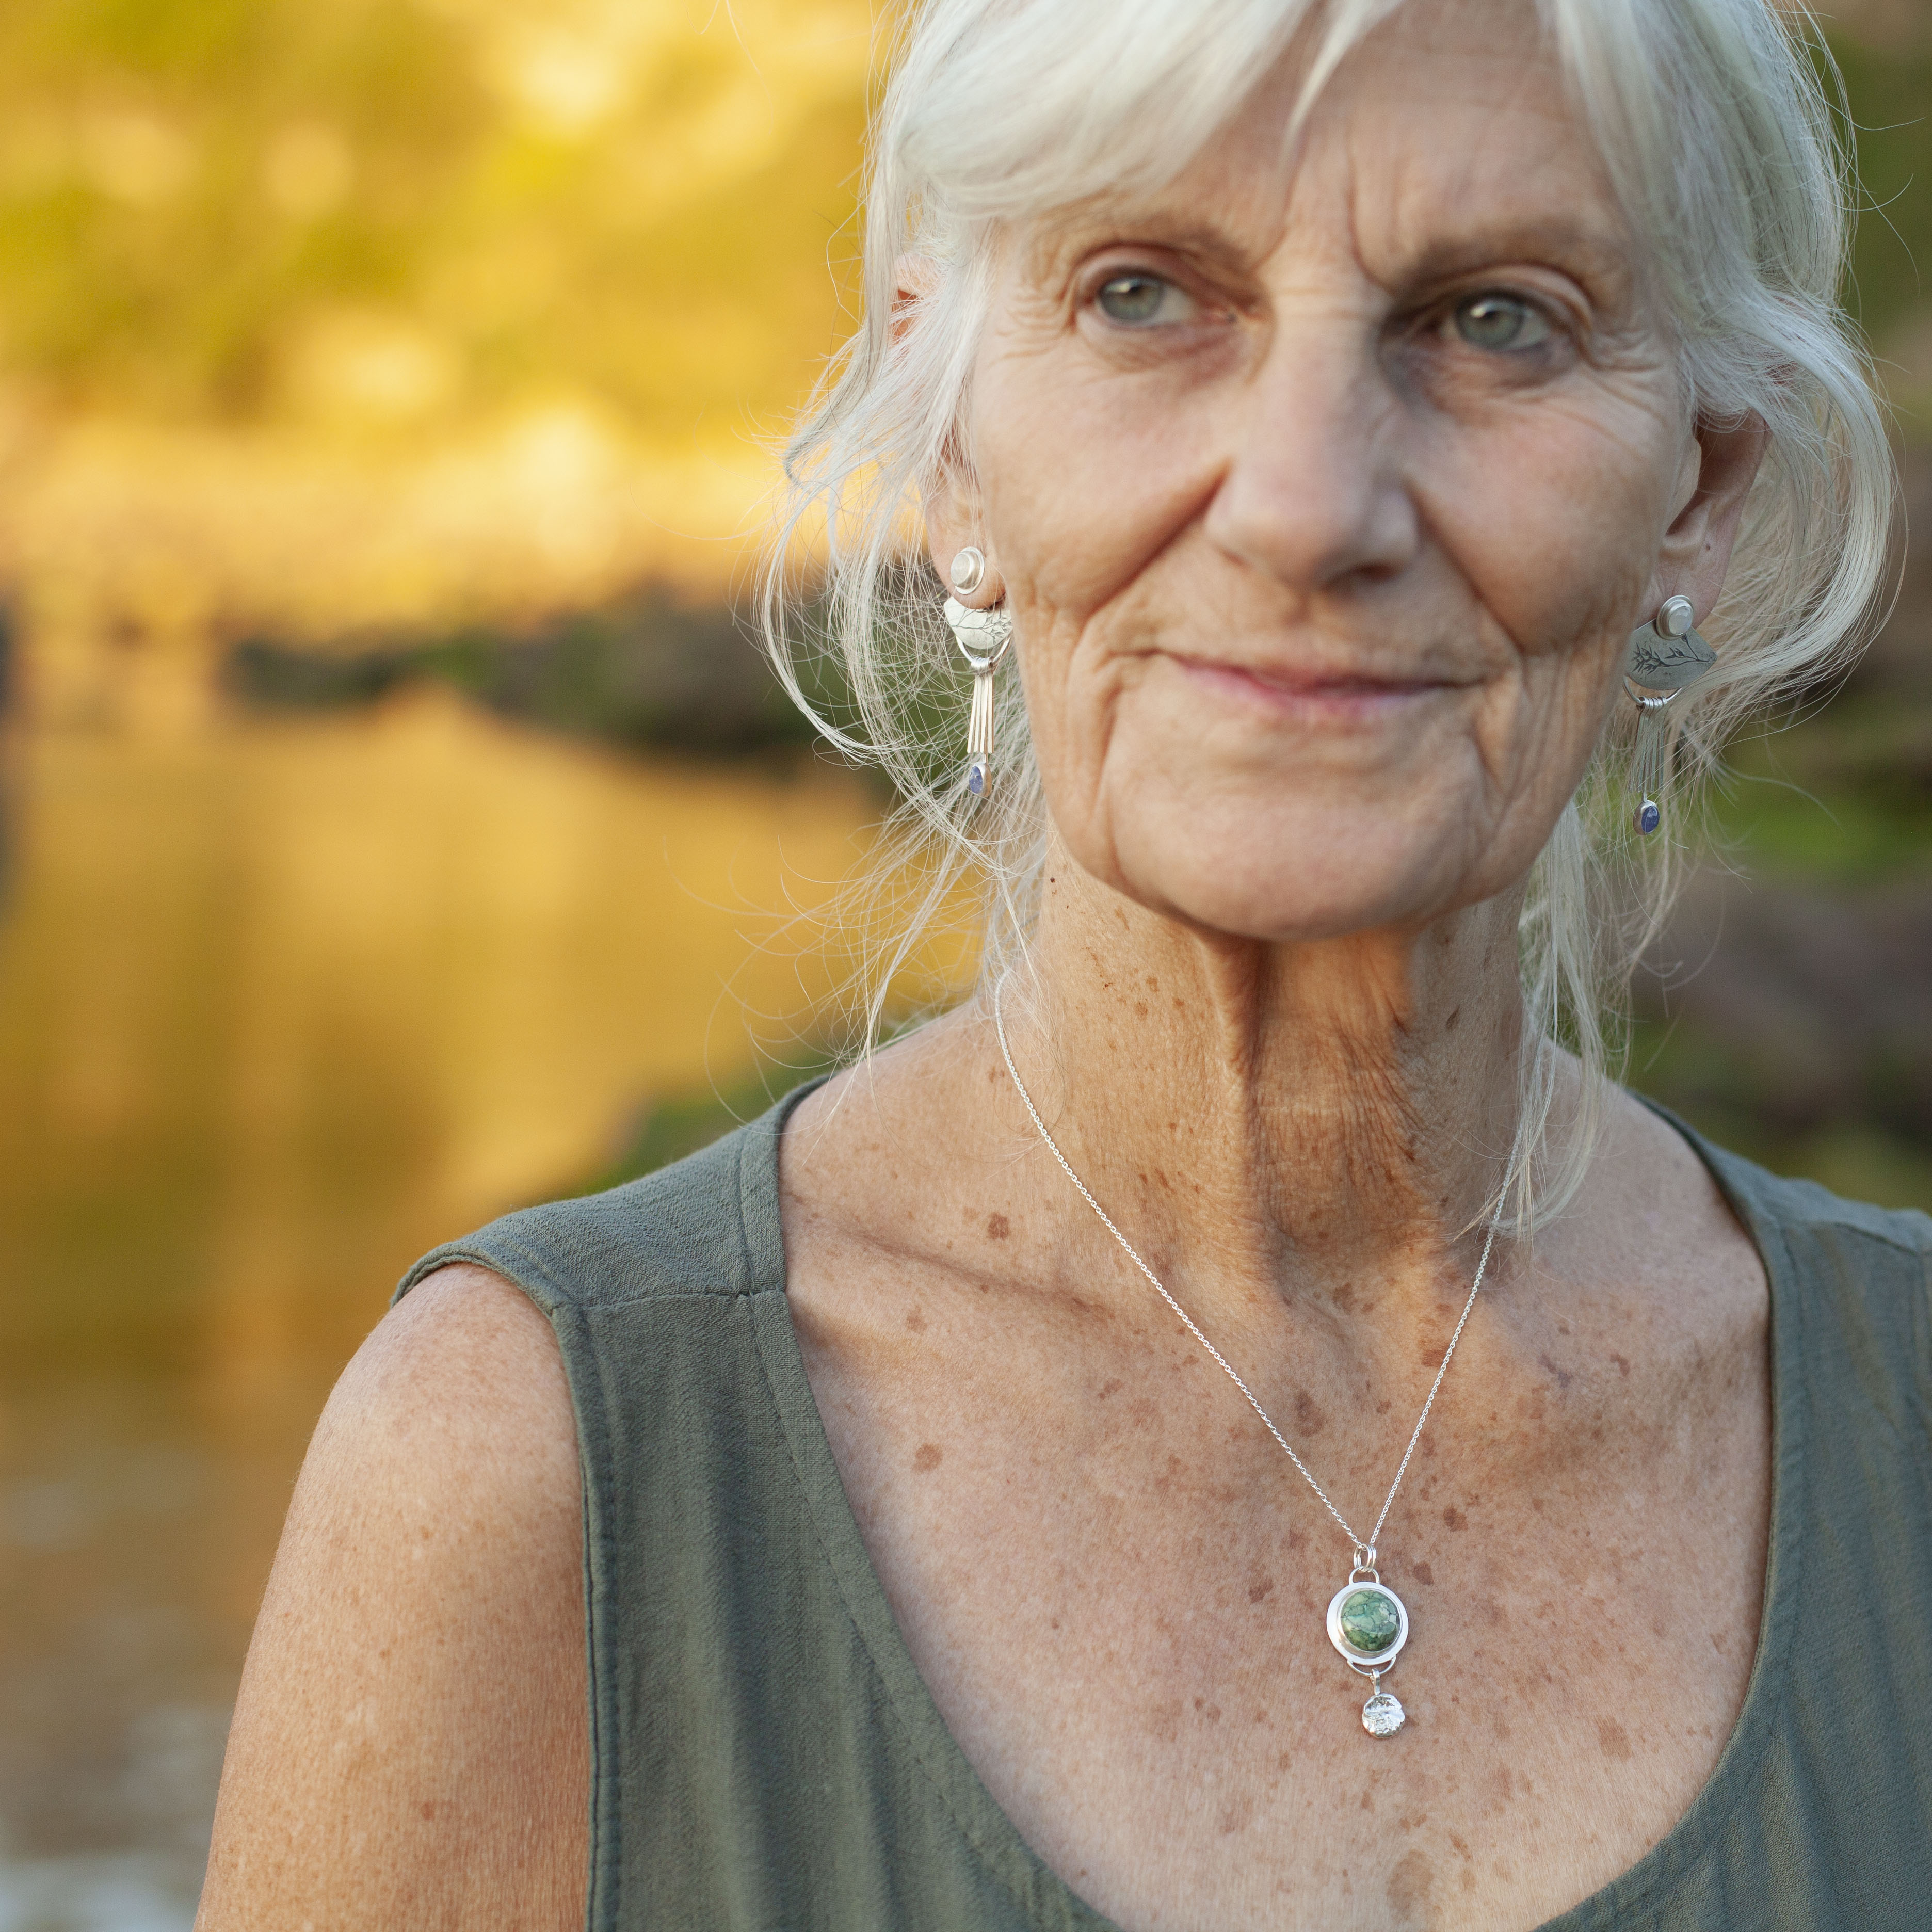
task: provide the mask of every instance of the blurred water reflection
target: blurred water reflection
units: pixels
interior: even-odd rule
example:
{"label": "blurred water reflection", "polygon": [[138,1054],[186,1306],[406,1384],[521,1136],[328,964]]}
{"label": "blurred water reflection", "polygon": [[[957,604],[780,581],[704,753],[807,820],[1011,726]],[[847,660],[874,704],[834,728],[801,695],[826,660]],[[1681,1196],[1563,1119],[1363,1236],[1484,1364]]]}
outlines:
{"label": "blurred water reflection", "polygon": [[0,1932],[185,1926],[198,1886],[226,1711],[295,1468],[327,1387],[414,1253],[502,1208],[596,1170],[650,1094],[742,1078],[754,1059],[746,1014],[803,1016],[819,969],[777,933],[773,909],[811,902],[857,856],[866,798],[823,767],[794,777],[622,763],[501,727],[446,697],[423,692],[352,720],[232,726],[172,742],[41,734],[16,746],[16,854],[0,948]]}

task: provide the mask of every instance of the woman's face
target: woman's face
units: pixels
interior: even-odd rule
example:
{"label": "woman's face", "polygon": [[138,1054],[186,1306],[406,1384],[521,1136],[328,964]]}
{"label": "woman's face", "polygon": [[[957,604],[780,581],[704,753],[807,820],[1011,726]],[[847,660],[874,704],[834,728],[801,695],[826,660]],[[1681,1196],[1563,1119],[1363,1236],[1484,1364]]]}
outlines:
{"label": "woman's face", "polygon": [[935,505],[930,536],[941,574],[963,543],[985,548],[1010,598],[1040,768],[1059,833],[1078,863],[1144,904],[1202,927],[1262,940],[1310,939],[1374,926],[1409,927],[1508,889],[1524,875],[1576,784],[1616,694],[1628,633],[1671,593],[1711,608],[1759,445],[1750,431],[1698,438],[1639,249],[1524,9],[1412,7],[1357,51],[1328,87],[1286,160],[1282,138],[1298,76],[1286,71],[1174,186],[1146,202],[1084,212],[1008,236],[966,423],[979,490]]}

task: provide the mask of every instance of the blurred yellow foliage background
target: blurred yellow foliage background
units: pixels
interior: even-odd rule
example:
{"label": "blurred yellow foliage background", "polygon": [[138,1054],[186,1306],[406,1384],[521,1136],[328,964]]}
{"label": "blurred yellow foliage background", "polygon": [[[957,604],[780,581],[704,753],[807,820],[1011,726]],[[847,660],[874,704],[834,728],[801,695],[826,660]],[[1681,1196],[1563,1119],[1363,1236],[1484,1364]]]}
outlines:
{"label": "blurred yellow foliage background", "polygon": [[396,626],[437,627],[593,604],[648,576],[718,592],[740,567],[772,476],[770,445],[838,335],[874,27],[856,0],[16,0],[0,12],[0,572],[14,584],[28,700],[42,717],[192,718],[208,702],[211,650],[243,632],[320,642]]}

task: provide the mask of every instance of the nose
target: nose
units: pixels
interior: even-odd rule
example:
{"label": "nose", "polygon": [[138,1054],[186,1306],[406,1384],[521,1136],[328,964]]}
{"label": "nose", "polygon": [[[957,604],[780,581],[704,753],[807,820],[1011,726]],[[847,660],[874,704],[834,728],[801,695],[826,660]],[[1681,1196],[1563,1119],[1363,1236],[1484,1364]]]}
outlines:
{"label": "nose", "polygon": [[1222,550],[1272,577],[1297,596],[1312,596],[1366,586],[1397,574],[1416,555],[1421,535],[1418,510],[1405,484],[1400,458],[1400,401],[1378,362],[1372,330],[1361,317],[1333,312],[1279,316],[1256,370],[1231,412],[1230,457],[1206,516],[1206,533]]}

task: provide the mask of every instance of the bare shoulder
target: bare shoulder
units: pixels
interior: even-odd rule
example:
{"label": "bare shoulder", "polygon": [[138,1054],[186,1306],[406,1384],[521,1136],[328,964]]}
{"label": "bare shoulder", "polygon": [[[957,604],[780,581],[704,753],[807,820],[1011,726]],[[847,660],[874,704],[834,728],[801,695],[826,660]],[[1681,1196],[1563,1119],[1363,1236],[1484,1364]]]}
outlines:
{"label": "bare shoulder", "polygon": [[972,1160],[972,1149],[961,1146],[956,1102],[982,1090],[987,1081],[1005,1082],[991,1058],[990,1037],[974,1014],[962,1008],[928,1023],[837,1074],[805,1098],[791,1114],[781,1147],[782,1185],[788,1216],[810,1220],[819,1229],[861,1239],[924,1207]]}
{"label": "bare shoulder", "polygon": [[1625,1280],[1658,1281],[1682,1302],[1702,1302],[1712,1313],[1754,1337],[1768,1319],[1769,1286],[1755,1240],[1734,1211],[1714,1174],[1690,1142],[1666,1119],[1622,1090],[1613,1090],[1582,1221],[1595,1254]]}
{"label": "bare shoulder", "polygon": [[325,1410],[303,1468],[248,1656],[224,1771],[200,1932],[274,1932],[305,1926],[577,1928],[584,1919],[589,1778],[580,1488],[572,1412],[562,1362],[547,1321],[515,1287],[479,1268],[452,1267],[430,1277],[386,1317],[346,1370]]}

